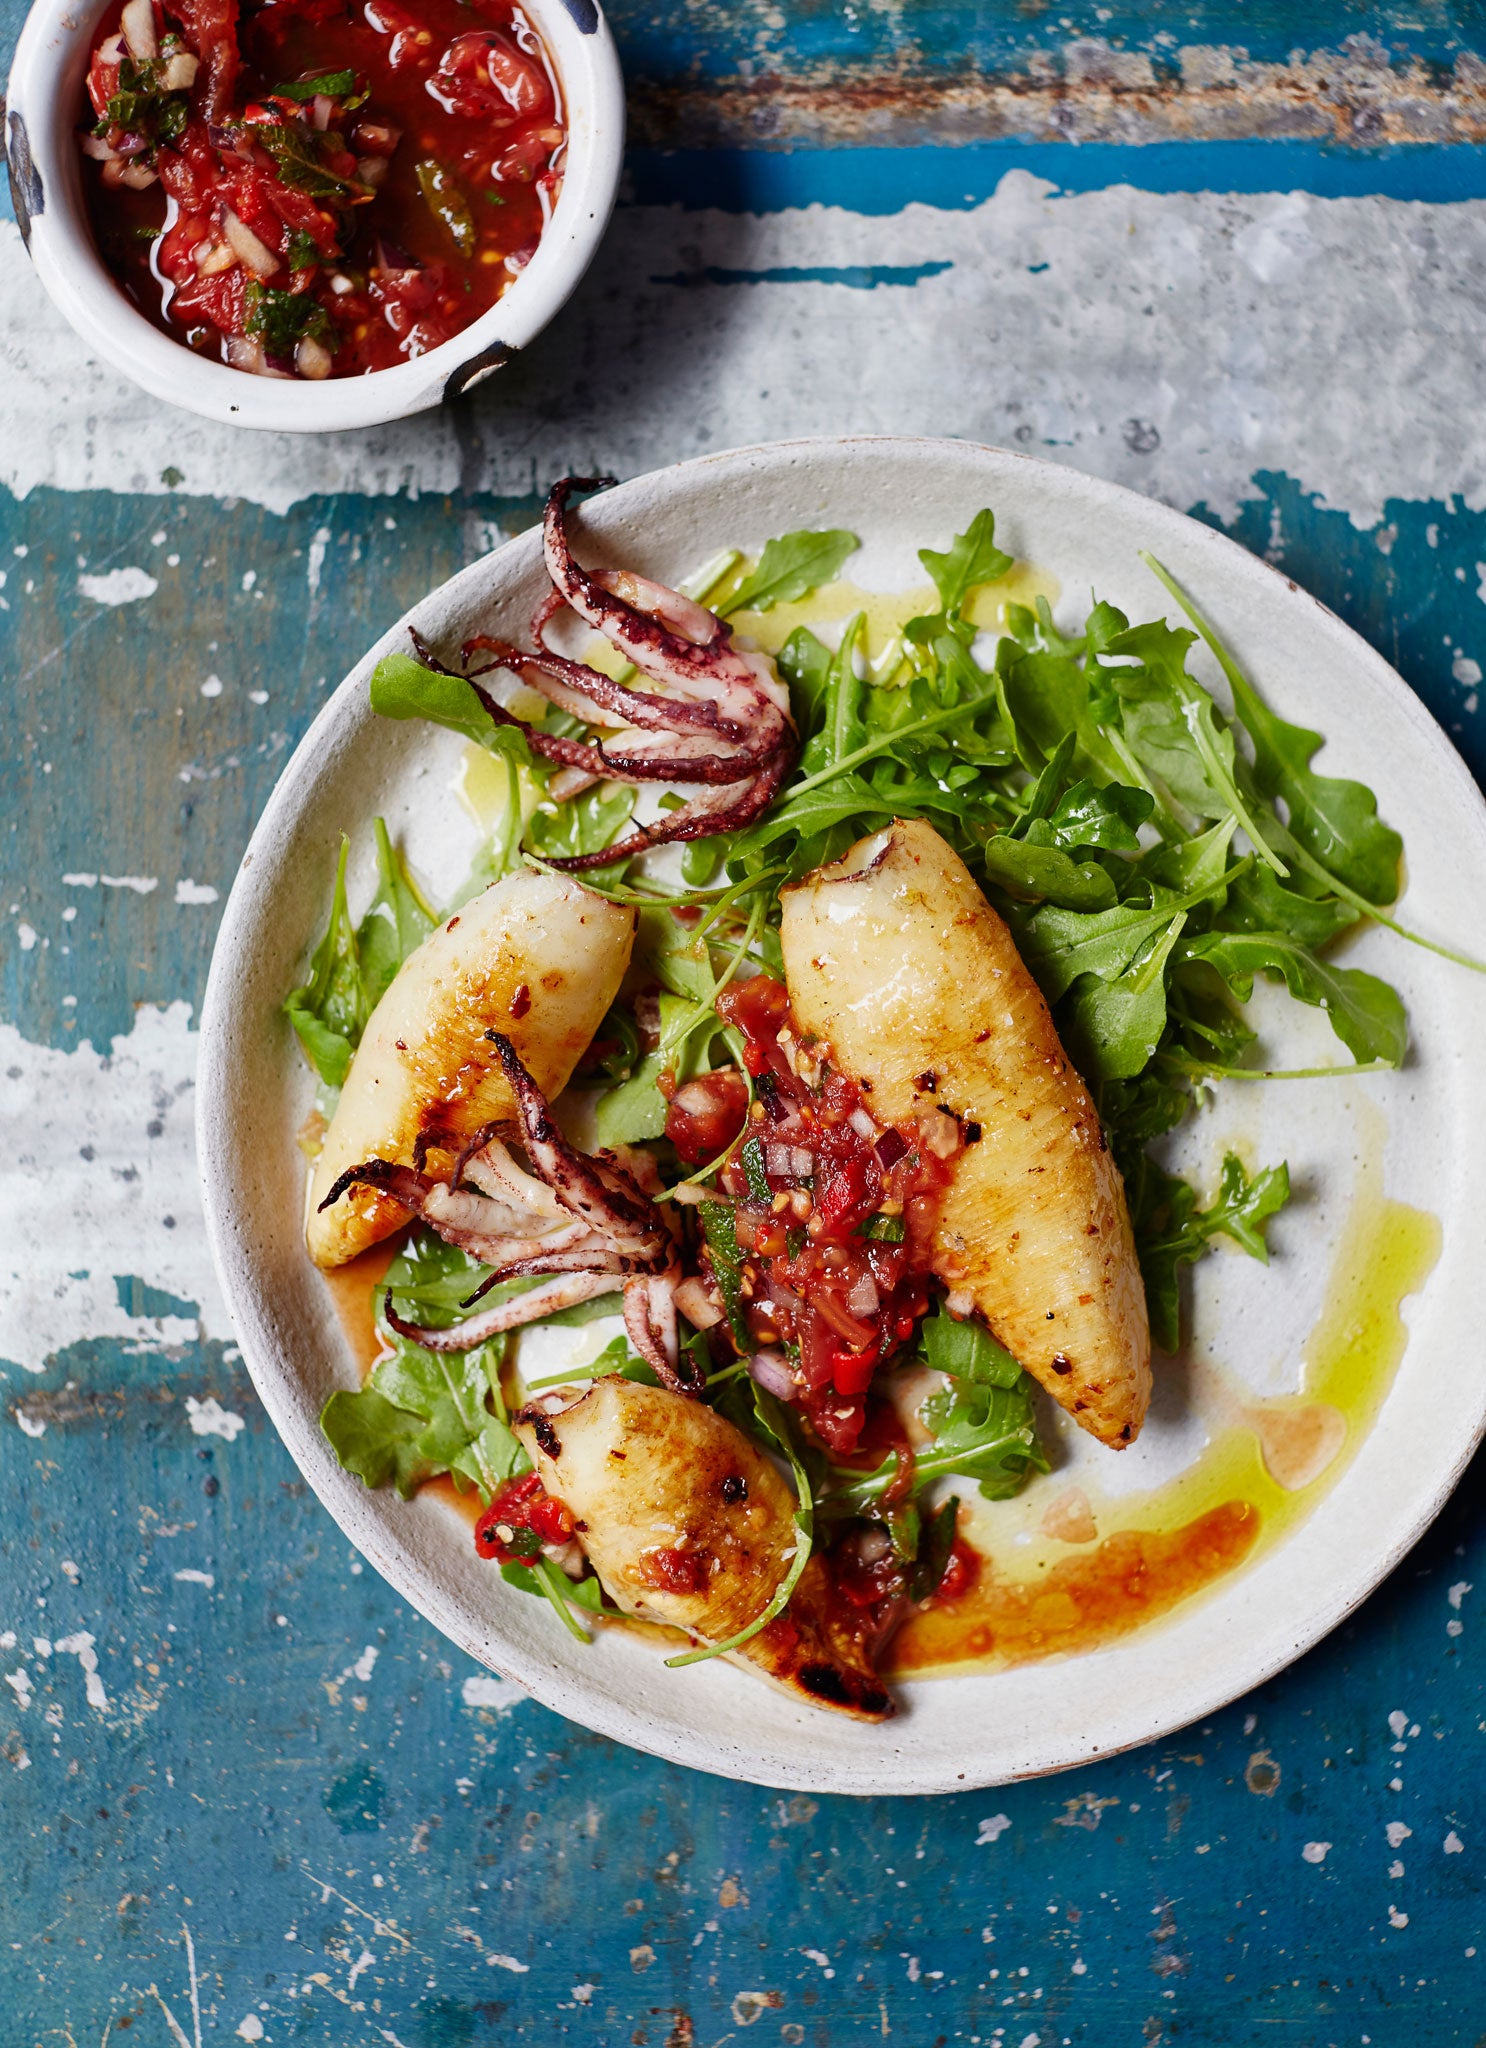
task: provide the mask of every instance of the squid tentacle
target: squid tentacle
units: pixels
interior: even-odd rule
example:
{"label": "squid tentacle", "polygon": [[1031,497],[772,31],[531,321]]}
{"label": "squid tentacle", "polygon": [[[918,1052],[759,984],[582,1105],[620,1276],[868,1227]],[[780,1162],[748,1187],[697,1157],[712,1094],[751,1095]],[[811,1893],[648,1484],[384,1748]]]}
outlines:
{"label": "squid tentacle", "polygon": [[390,1327],[410,1341],[435,1352],[465,1351],[491,1337],[603,1294],[617,1291],[625,1284],[622,1276],[606,1273],[581,1272],[560,1275],[486,1311],[443,1330],[419,1326],[400,1317],[393,1308],[389,1291],[382,1311]]}
{"label": "squid tentacle", "polygon": [[715,637],[701,645],[669,627],[662,619],[617,595],[575,562],[564,525],[567,502],[575,490],[598,488],[608,480],[566,478],[559,481],[550,493],[544,523],[544,545],[548,574],[571,608],[653,679],[667,683],[685,694],[709,697],[717,707],[719,725],[729,736],[744,740],[755,729],[764,706],[781,725],[785,716],[781,704],[766,693],[760,671],[731,645],[731,630],[720,620]]}

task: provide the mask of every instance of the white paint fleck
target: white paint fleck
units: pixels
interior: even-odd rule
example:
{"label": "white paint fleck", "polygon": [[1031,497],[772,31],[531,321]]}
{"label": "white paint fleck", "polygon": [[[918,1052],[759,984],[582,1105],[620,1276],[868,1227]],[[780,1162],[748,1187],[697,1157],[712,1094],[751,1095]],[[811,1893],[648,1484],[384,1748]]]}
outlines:
{"label": "white paint fleck", "polygon": [[1323,1863],[1330,1849],[1334,1845],[1325,1841],[1311,1841],[1303,1845],[1301,1854],[1304,1861],[1312,1865],[1319,1865]]}
{"label": "white paint fleck", "polygon": [[242,576],[241,587],[244,593],[250,593],[254,588],[257,581],[257,570],[250,569]]}
{"label": "white paint fleck", "polygon": [[152,894],[158,888],[158,878],[151,876],[133,876],[129,875],[115,876],[104,874],[99,879],[104,887],[123,890],[145,896]]}
{"label": "white paint fleck", "polygon": [[512,1955],[492,1952],[486,1956],[486,1964],[519,1974],[527,1974],[530,1970],[530,1965],[517,1959]]}
{"label": "white paint fleck", "polygon": [[64,873],[61,879],[64,886],[91,888],[98,886],[99,877],[95,872],[77,872],[75,873]]}
{"label": "white paint fleck", "polygon": [[827,1980],[834,1979],[836,1973],[830,1962],[827,1953],[819,1949],[811,1948],[805,1948],[800,1951],[807,1959],[815,1963],[822,1971]]}
{"label": "white paint fleck", "polygon": [[33,1695],[32,1681],[27,1671],[22,1668],[14,1672],[5,1674],[5,1682],[13,1691],[22,1710],[29,1708]]}
{"label": "white paint fleck", "polygon": [[64,1558],[61,1562],[61,1570],[70,1583],[75,1586],[81,1583],[81,1572],[75,1561],[71,1559]]}
{"label": "white paint fleck", "polygon": [[31,1417],[18,1405],[14,1412],[16,1421],[23,1434],[35,1440],[45,1434],[47,1426],[45,1419]]}
{"label": "white paint fleck", "polygon": [[1408,1724],[1408,1715],[1400,1710],[1393,1710],[1388,1717],[1388,1725],[1395,1738],[1401,1738],[1405,1735]]}
{"label": "white paint fleck", "polygon": [[347,1988],[348,1992],[354,1992],[358,1977],[375,1964],[377,1959],[371,1951],[364,1948],[348,1973]]}
{"label": "white paint fleck", "polygon": [[185,1403],[191,1432],[198,1436],[213,1435],[231,1444],[247,1425],[241,1415],[224,1409],[213,1395],[201,1400],[188,1396]]}
{"label": "white paint fleck", "polygon": [[183,878],[176,883],[174,900],[177,905],[190,906],[201,906],[213,904],[219,900],[219,892],[213,885],[198,883],[190,878]]}
{"label": "white paint fleck", "polygon": [[223,693],[224,685],[222,679],[214,673],[210,673],[200,686],[199,694],[203,697],[210,699],[218,697]]}
{"label": "white paint fleck", "polygon": [[320,527],[314,534],[309,545],[307,561],[307,583],[311,595],[318,593],[324,561],[331,538],[330,528]]}
{"label": "white paint fleck", "polygon": [[269,694],[266,690],[254,689],[247,692],[249,701],[256,706],[265,705],[269,700]]}
{"label": "white paint fleck", "polygon": [[[514,498],[579,460],[628,474],[728,444],[878,426],[1027,448],[1184,506],[1205,502],[1222,518],[1255,496],[1254,475],[1279,470],[1365,527],[1382,520],[1386,497],[1486,499],[1486,438],[1471,418],[1468,374],[1486,240],[1486,200],[1407,204],[1371,195],[1326,199],[1279,193],[1147,193],[1124,187],[1064,194],[1024,170],[1011,170],[988,200],[956,211],[912,203],[888,218],[815,205],[747,219],[718,211],[631,207],[616,216],[579,305],[544,341],[527,433],[488,436],[468,488]],[[117,368],[94,358],[48,303],[9,222],[0,225],[0,480],[19,496],[36,488],[161,490],[160,417]],[[188,492],[245,498],[273,509],[335,493],[439,495],[462,481],[456,422],[436,412],[353,435],[248,434],[195,417],[171,416],[170,453]],[[683,291],[657,280],[680,269],[736,264],[741,239],[759,268],[942,261],[949,269],[893,296],[893,348],[881,348],[881,315],[841,287],[809,281]],[[693,379],[635,380],[636,343],[664,329],[682,363],[707,361],[726,322],[729,371],[699,407]],[[1028,273],[1030,249],[1067,285],[1050,320],[1045,276]],[[1316,362],[1336,366],[1329,404],[1314,403]],[[1175,305],[1201,305],[1198,322],[1147,316]],[[1415,323],[1424,304],[1438,345],[1421,352]],[[778,376],[779,334],[791,335],[791,375]],[[1134,417],[1157,430],[1128,440],[1114,424]],[[1011,346],[1020,366],[1014,381],[995,374]]]}
{"label": "white paint fleck", "polygon": [[1390,1926],[1396,1929],[1401,1929],[1409,1925],[1409,1916],[1405,1913],[1400,1911],[1396,1906],[1390,1905],[1388,1909],[1388,1919]]}
{"label": "white paint fleck", "polygon": [[38,942],[38,935],[34,927],[26,921],[22,920],[17,927],[17,935],[22,951],[29,951],[35,948]]}
{"label": "white paint fleck", "polygon": [[139,567],[131,566],[113,570],[101,575],[79,574],[76,586],[82,595],[105,606],[116,607],[150,598],[158,588],[158,580]]}
{"label": "white paint fleck", "polygon": [[84,1676],[86,1701],[89,1705],[101,1712],[108,1711],[108,1700],[99,1672],[94,1636],[89,1631],[80,1631],[67,1637],[58,1639],[55,1646],[58,1653],[77,1655]]}
{"label": "white paint fleck", "polygon": [[1412,1835],[1412,1829],[1404,1822],[1395,1820],[1387,1823],[1385,1829],[1386,1838],[1390,1848],[1396,1849]]}
{"label": "white paint fleck", "polygon": [[1447,1597],[1450,1607],[1456,1611],[1460,1610],[1464,1596],[1473,1589],[1471,1582],[1460,1581],[1452,1584],[1448,1590]]}
{"label": "white paint fleck", "polygon": [[7,1650],[12,1649],[16,1646],[17,1640],[16,1632],[10,1628],[0,1633],[0,1650]]}
{"label": "white paint fleck", "polygon": [[53,1653],[53,1644],[49,1639],[36,1635],[33,1639],[33,1650],[36,1656],[43,1659],[49,1658]]}
{"label": "white paint fleck", "polygon": [[1483,673],[1480,663],[1461,652],[1456,652],[1452,662],[1452,676],[1456,682],[1468,687],[1473,687],[1481,682]]}
{"label": "white paint fleck", "polygon": [[178,1582],[201,1585],[209,1590],[215,1587],[215,1576],[211,1573],[193,1568],[184,1568],[174,1572],[173,1579]]}
{"label": "white paint fleck", "polygon": [[1076,1957],[1071,1966],[1071,1973],[1076,1976],[1081,1976],[1087,1973],[1087,1965],[1081,1957]]}
{"label": "white paint fleck", "polygon": [[1444,1838],[1443,1847],[1443,1852],[1450,1855],[1463,1853],[1464,1844],[1456,1830],[1451,1829]]}
{"label": "white paint fleck", "polygon": [[1455,1638],[1463,1634],[1465,1625],[1459,1619],[1453,1618],[1446,1622],[1446,1632],[1448,1637]]}
{"label": "white paint fleck", "polygon": [[909,1982],[919,1982],[922,1973],[920,1957],[909,1955],[906,1959],[906,1972]]}
{"label": "white paint fleck", "polygon": [[571,1996],[576,2003],[583,2005],[590,2005],[595,1987],[592,1983],[575,1984],[571,1989]]}
{"label": "white paint fleck", "polygon": [[370,1680],[379,1655],[378,1646],[368,1644],[351,1668],[352,1674],[363,1683]]}
{"label": "white paint fleck", "polygon": [[1011,1818],[1002,1812],[979,1821],[976,1839],[976,1846],[995,1842],[999,1836],[1010,1829],[1012,1825]]}
{"label": "white paint fleck", "polygon": [[[192,1131],[196,1043],[187,1003],[148,1007],[135,1012],[134,1028],[97,1053],[87,1039],[70,1050],[33,1044],[10,1024],[0,1024],[0,1123],[17,1134],[0,1185],[0,1354],[30,1373],[83,1337],[116,1337],[146,1351],[232,1333],[211,1269]],[[189,1306],[157,1313],[136,1313],[116,1274],[129,1274]],[[37,1101],[50,1105],[44,1127],[34,1119]],[[75,1219],[88,1216],[88,1238],[81,1244]]]}
{"label": "white paint fleck", "polygon": [[265,2031],[261,2021],[256,2014],[249,2013],[240,2022],[235,2031],[237,2037],[248,2043],[259,2043],[265,2039]]}
{"label": "white paint fleck", "polygon": [[464,1680],[461,1691],[462,1702],[467,1706],[505,1711],[527,1699],[525,1692],[511,1680],[492,1675],[471,1676]]}

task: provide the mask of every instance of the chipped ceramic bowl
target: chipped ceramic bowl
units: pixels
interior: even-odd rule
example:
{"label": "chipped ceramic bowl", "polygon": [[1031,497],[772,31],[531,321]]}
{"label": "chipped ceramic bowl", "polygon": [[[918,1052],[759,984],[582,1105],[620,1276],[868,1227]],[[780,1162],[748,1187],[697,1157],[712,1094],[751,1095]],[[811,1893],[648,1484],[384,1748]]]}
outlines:
{"label": "chipped ceramic bowl", "polygon": [[[1486,1420],[1478,1219],[1486,1208],[1480,1045],[1486,1037],[1486,981],[1372,927],[1349,945],[1345,961],[1387,975],[1408,1001],[1414,1044],[1406,1069],[1349,1079],[1236,1084],[1190,1121],[1179,1159],[1208,1188],[1229,1147],[1254,1164],[1289,1158],[1298,1198],[1271,1226],[1271,1266],[1218,1250],[1193,1272],[1193,1339],[1179,1360],[1159,1362],[1151,1419],[1137,1444],[1119,1455],[1060,1429],[1049,1487],[1077,1483],[1107,1502],[1152,1491],[1188,1520],[1205,1502],[1175,1492],[1203,1459],[1237,1443],[1237,1490],[1258,1453],[1234,1428],[1233,1401],[1278,1401],[1297,1390],[1309,1332],[1367,1321],[1367,1289],[1409,1235],[1438,1243],[1438,1256],[1389,1324],[1404,1350],[1391,1380],[1324,1475],[1275,1512],[1246,1562],[1156,1622],[1080,1654],[900,1683],[900,1717],[876,1728],[805,1709],[721,1661],[672,1672],[654,1641],[608,1629],[587,1649],[571,1642],[542,1603],[505,1585],[475,1553],[467,1521],[441,1499],[370,1491],[337,1464],[317,1426],[326,1397],[360,1377],[325,1279],[309,1262],[302,1239],[305,1162],[294,1140],[311,1103],[312,1082],[280,1008],[322,930],[341,832],[353,835],[352,905],[372,894],[371,818],[384,815],[436,897],[466,872],[478,830],[451,794],[464,750],[453,734],[376,719],[366,701],[371,668],[415,626],[438,646],[482,630],[518,636],[547,585],[535,529],[468,568],[429,596],[342,683],[290,761],[254,834],[218,938],[200,1033],[199,1144],[211,1238],[225,1292],[255,1384],[298,1466],[349,1539],[409,1602],[472,1657],[593,1730],[678,1762],[771,1786],[862,1794],[950,1791],[1054,1771],[1169,1734],[1270,1677],[1338,1624],[1399,1560],[1446,1499]],[[1366,778],[1409,848],[1404,916],[1417,930],[1469,945],[1486,892],[1486,806],[1439,727],[1376,652],[1283,576],[1210,529],[1135,494],[1046,463],[954,441],[851,439],[797,442],[715,456],[635,480],[583,506],[584,550],[674,583],[704,557],[805,525],[849,527],[864,541],[851,575],[870,590],[903,591],[923,581],[915,550],[945,544],[983,504],[997,510],[997,541],[1056,576],[1075,622],[1091,586],[1139,619],[1170,610],[1138,553],[1151,549],[1195,596],[1278,711],[1328,734],[1322,769]],[[1318,1012],[1285,1011],[1304,1065],[1345,1059]],[[1357,1234],[1365,1212],[1386,1227],[1374,1254]],[[1381,1195],[1418,1213],[1373,1209]]]}
{"label": "chipped ceramic bowl", "polygon": [[200,357],[159,330],[133,307],[109,274],[96,250],[86,212],[76,130],[87,67],[104,0],[78,7],[69,0],[35,0],[16,49],[7,91],[7,164],[17,220],[40,279],[58,309],[98,357],[158,398],[224,423],[288,432],[326,432],[379,425],[428,409],[475,386],[536,338],[574,291],[597,250],[614,204],[622,160],[625,116],[622,74],[608,26],[595,0],[524,0],[525,10],[551,56],[562,89],[569,134],[567,165],[558,204],[532,259],[497,304],[449,342],[415,360],[367,375],[312,383],[255,376]]}

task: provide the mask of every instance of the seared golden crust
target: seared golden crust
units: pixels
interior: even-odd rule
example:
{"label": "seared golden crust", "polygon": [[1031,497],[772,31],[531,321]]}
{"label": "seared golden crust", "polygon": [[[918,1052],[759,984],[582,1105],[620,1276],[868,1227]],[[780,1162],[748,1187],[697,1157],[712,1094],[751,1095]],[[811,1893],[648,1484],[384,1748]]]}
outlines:
{"label": "seared golden crust", "polygon": [[313,1174],[306,1239],[316,1264],[330,1268],[354,1257],[408,1220],[408,1210],[373,1187],[356,1187],[322,1215],[316,1210],[343,1171],[374,1157],[409,1166],[421,1134],[436,1154],[456,1150],[485,1123],[514,1116],[514,1097],[488,1030],[505,1034],[542,1092],[550,1098],[564,1086],[611,1003],[629,962],[636,916],[565,878],[521,872],[493,885],[437,928],[404,963],[372,1015],[354,1059]]}
{"label": "seared golden crust", "polygon": [[956,1298],[977,1309],[997,1336],[1087,1430],[1114,1448],[1131,1442],[1144,1420],[1150,1389],[1148,1314],[1122,1185],[1087,1090],[1065,1055],[1040,990],[1019,957],[1009,931],[949,845],[926,823],[900,821],[784,894],[782,945],[791,1002],[800,1028],[827,1043],[837,1064],[861,1085],[874,1115],[887,1123],[947,1108],[980,1136],[957,1157],[936,1233],[935,1270]]}
{"label": "seared golden crust", "polygon": [[[795,1551],[794,1498],[779,1471],[740,1430],[703,1403],[617,1377],[604,1378],[555,1415],[528,1409],[514,1423],[548,1492],[564,1501],[578,1524],[579,1540],[610,1597],[627,1614],[678,1627],[711,1644],[730,1638],[758,1617],[784,1578]],[[865,1719],[880,1720],[893,1713],[893,1702],[872,1667],[860,1619],[837,1597],[827,1562],[812,1556],[785,1611],[731,1657],[750,1666],[796,1697]]]}

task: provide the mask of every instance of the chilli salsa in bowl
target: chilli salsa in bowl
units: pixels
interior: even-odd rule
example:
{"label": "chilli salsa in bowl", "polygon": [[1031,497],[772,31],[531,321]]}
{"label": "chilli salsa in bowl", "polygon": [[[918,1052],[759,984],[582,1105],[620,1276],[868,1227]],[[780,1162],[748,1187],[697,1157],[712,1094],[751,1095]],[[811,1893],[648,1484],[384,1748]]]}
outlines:
{"label": "chilli salsa in bowl", "polygon": [[203,356],[258,375],[318,379],[361,375],[424,355],[468,327],[497,301],[534,253],[560,192],[566,136],[560,92],[544,46],[513,0],[367,0],[363,6],[339,0],[129,0],[105,16],[89,69],[80,146],[93,163],[86,181],[90,219],[104,263],[134,305],[157,327]]}

